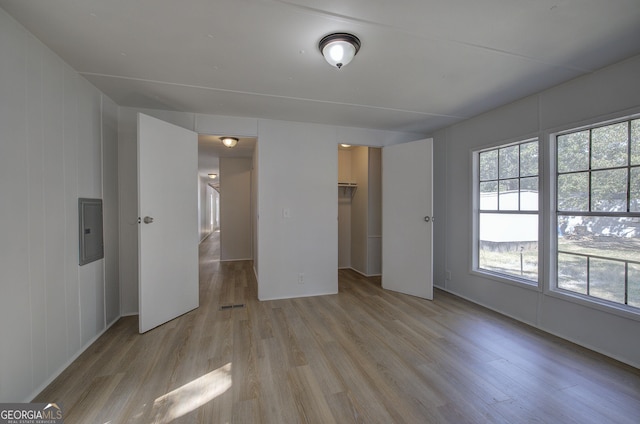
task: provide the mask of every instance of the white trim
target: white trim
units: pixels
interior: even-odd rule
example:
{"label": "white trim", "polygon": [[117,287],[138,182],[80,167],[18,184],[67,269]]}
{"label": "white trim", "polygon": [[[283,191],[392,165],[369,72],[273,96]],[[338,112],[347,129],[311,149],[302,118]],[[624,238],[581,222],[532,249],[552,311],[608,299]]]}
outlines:
{"label": "white trim", "polygon": [[590,128],[609,125],[628,120],[632,120],[640,118],[640,106],[621,110],[620,111],[598,116],[551,128],[546,129],[542,132],[547,136],[551,137],[550,140],[553,141],[553,137],[565,133],[584,130]]}
{"label": "white trim", "polygon": [[348,267],[344,268],[338,268],[341,269],[348,269],[352,270],[357,273],[363,276],[368,278],[371,277],[375,277],[382,276],[382,274],[366,274],[352,267]]}
{"label": "white trim", "polygon": [[253,258],[240,258],[236,259],[221,259],[218,261],[223,262],[228,262],[245,261],[253,261]]}
{"label": "white trim", "polygon": [[257,299],[260,301],[273,301],[277,300],[296,299],[302,298],[322,296],[331,295],[336,295],[338,294],[337,290],[336,292],[328,292],[314,293],[310,293],[299,295],[294,295],[281,297],[259,298]]}
{"label": "white trim", "polygon": [[[541,171],[544,171],[544,159],[540,133],[530,133],[519,137],[515,137],[492,143],[470,150],[471,167],[471,226],[472,232],[471,237],[469,274],[487,278],[498,282],[541,292],[544,285],[544,251],[540,249],[541,243],[544,239],[544,221],[543,214],[544,195],[539,195],[544,192],[541,190],[542,184],[546,181]],[[538,148],[538,209],[534,211],[508,211],[512,212],[524,212],[528,213],[535,212],[538,218],[538,262],[537,281],[522,279],[517,277],[486,270],[479,267],[479,217],[480,213],[479,196],[479,161],[480,153],[533,142],[537,142]],[[498,214],[502,211],[496,210],[494,213]]]}
{"label": "white trim", "polygon": [[545,209],[546,213],[545,226],[546,242],[545,261],[547,265],[544,281],[543,293],[552,297],[584,306],[596,310],[640,322],[640,309],[617,302],[609,301],[595,297],[569,291],[557,287],[557,231],[555,223],[557,222],[557,195],[556,191],[557,177],[556,139],[558,135],[566,134],[596,128],[613,124],[626,122],[640,118],[640,106],[624,111],[601,116],[544,131],[540,136],[545,138],[545,162],[547,196],[543,196],[547,203]]}
{"label": "white trim", "polygon": [[554,287],[551,287],[543,294],[556,298],[571,302],[603,312],[608,313],[636,321],[640,321],[640,309],[625,305],[621,303],[609,301],[595,297],[580,294]]}
{"label": "white trim", "polygon": [[577,345],[581,347],[603,355],[633,367],[640,368],[640,362],[636,363],[633,362],[605,350],[575,339],[566,335],[557,333],[539,325],[525,321],[520,318],[516,317],[501,310],[493,308],[476,300],[469,298],[454,291],[440,287],[440,290],[464,299],[472,303],[512,319],[518,322],[539,330],[553,336]]}
{"label": "white trim", "polygon": [[523,144],[528,142],[539,141],[539,132],[534,132],[523,135],[509,138],[498,141],[493,141],[482,146],[474,147],[471,151],[472,154],[478,154],[481,152],[497,149],[505,147],[510,147],[514,145]]}
{"label": "white trim", "polygon": [[506,274],[495,273],[490,271],[478,268],[478,269],[470,271],[470,274],[476,276],[517,287],[539,292],[542,292],[542,288],[541,288],[539,283],[534,281],[530,280],[521,279],[516,276],[510,276]]}
{"label": "white trim", "polygon": [[213,233],[215,231],[212,231],[208,233],[202,238],[201,238],[198,244],[200,244],[207,240]]}

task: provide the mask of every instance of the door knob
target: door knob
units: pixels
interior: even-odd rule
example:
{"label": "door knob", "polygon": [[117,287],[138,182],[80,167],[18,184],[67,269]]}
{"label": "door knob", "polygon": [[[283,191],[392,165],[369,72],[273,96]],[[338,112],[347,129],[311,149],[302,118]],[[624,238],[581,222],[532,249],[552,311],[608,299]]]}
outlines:
{"label": "door knob", "polygon": [[425,216],[424,219],[425,222],[430,222],[431,218],[429,216]]}
{"label": "door knob", "polygon": [[149,216],[145,216],[143,220],[143,221],[145,224],[149,224],[153,222],[154,220],[154,218]]}

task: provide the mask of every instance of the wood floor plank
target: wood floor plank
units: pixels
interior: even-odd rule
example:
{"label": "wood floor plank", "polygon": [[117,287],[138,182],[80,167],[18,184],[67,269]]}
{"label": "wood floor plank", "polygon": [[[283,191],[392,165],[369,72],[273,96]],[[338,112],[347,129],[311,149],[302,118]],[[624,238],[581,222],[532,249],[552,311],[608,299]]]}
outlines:
{"label": "wood floor plank", "polygon": [[259,375],[261,383],[261,392],[262,418],[265,423],[278,423],[299,422],[297,410],[294,401],[294,394],[291,385],[282,383],[288,381],[288,373],[289,367],[283,355],[281,344],[276,338],[271,338],[262,340],[264,356],[259,359]]}
{"label": "wood floor plank", "polygon": [[310,423],[324,423],[328,424],[335,423],[336,421],[318,383],[316,375],[312,371],[310,366],[306,365],[291,367],[288,376],[288,381],[291,386],[294,395],[295,403],[301,422]]}
{"label": "wood floor plank", "polygon": [[393,405],[391,409],[386,408],[391,400],[385,397],[385,393],[375,385],[370,383],[365,370],[355,356],[350,354],[336,342],[331,342],[322,347],[334,361],[332,365],[334,370],[348,390],[342,393],[342,407],[335,412],[342,414],[335,417],[340,420],[360,422],[362,420],[368,423],[383,423],[398,422],[391,415],[400,416]]}
{"label": "wood floor plank", "polygon": [[[552,336],[436,289],[433,302],[381,289],[380,277],[366,278],[350,270],[339,270],[339,293],[334,295],[260,302],[251,261],[219,262],[219,233],[215,233],[200,245],[200,308],[141,335],[137,331],[137,317],[122,317],[40,394],[33,401],[63,403],[66,424],[95,422],[102,423],[406,423],[636,423],[640,412],[640,371]],[[223,310],[221,305],[240,306]]]}

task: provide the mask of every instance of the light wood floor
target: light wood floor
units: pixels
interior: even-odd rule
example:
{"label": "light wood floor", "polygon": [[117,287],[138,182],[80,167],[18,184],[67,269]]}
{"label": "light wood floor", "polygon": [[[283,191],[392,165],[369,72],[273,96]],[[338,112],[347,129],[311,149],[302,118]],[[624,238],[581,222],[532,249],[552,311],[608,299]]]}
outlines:
{"label": "light wood floor", "polygon": [[[438,290],[432,302],[381,290],[377,279],[365,279],[350,271],[339,271],[340,291],[338,295],[263,302],[258,302],[251,262],[217,262],[218,239],[212,236],[200,248],[200,308],[141,336],[137,332],[137,317],[123,317],[34,400],[40,402],[63,403],[66,423],[148,423],[152,422],[227,423],[533,423],[640,423],[640,371],[535,330]],[[245,308],[220,309],[221,305],[246,304]]]}

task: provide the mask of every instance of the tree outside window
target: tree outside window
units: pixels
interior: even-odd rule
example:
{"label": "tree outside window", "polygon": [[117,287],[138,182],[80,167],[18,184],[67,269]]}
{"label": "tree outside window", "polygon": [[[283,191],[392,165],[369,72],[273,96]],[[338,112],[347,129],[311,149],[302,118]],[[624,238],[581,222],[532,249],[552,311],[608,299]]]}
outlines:
{"label": "tree outside window", "polygon": [[597,299],[640,308],[640,119],[637,119],[559,135],[556,138],[556,191],[557,263],[556,288]]}

